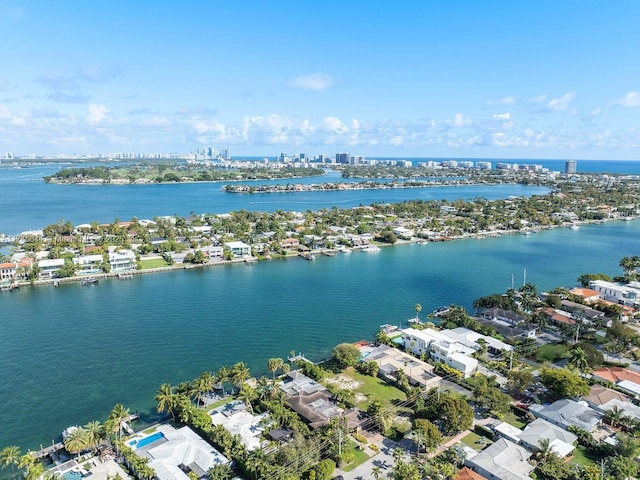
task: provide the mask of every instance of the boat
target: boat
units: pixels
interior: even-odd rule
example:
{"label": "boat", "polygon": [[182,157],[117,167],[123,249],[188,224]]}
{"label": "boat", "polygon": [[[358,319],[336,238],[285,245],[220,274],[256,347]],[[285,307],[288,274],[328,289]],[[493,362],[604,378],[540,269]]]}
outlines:
{"label": "boat", "polygon": [[399,327],[395,325],[387,324],[382,324],[384,325],[380,325],[380,330],[382,330],[387,335],[396,331],[400,328]]}
{"label": "boat", "polygon": [[579,225],[575,224],[572,224],[569,228],[573,230],[578,230],[580,228]]}
{"label": "boat", "polygon": [[336,253],[338,253],[334,250],[326,250],[322,252],[325,256],[332,257],[336,256]]}
{"label": "boat", "polygon": [[532,234],[531,230],[524,230],[523,233],[525,235],[530,235]]}
{"label": "boat", "polygon": [[379,247],[375,245],[370,245],[362,249],[362,252],[371,253],[377,253],[381,250],[380,247]]}
{"label": "boat", "polygon": [[352,250],[348,248],[344,248],[340,250],[341,253],[346,254],[351,254],[352,252]]}
{"label": "boat", "polygon": [[315,260],[315,255],[314,255],[311,253],[300,253],[299,256],[305,259],[310,261]]}
{"label": "boat", "polygon": [[98,279],[93,277],[92,277],[82,280],[81,285],[85,286],[92,285],[98,282]]}
{"label": "boat", "polygon": [[415,242],[417,244],[421,244],[421,245],[429,243],[429,240],[425,239],[420,239]]}

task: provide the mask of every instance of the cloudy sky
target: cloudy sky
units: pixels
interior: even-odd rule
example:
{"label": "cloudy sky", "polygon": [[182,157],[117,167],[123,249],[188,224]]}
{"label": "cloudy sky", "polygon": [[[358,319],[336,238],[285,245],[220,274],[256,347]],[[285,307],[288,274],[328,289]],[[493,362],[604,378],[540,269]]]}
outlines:
{"label": "cloudy sky", "polygon": [[272,156],[282,152],[332,155],[341,150],[368,156],[512,158],[640,159],[640,3],[636,1],[458,1],[454,2],[422,0],[349,2],[341,1],[112,1],[105,2],[0,0],[0,155],[118,152],[187,152],[199,147],[231,148],[232,154]]}

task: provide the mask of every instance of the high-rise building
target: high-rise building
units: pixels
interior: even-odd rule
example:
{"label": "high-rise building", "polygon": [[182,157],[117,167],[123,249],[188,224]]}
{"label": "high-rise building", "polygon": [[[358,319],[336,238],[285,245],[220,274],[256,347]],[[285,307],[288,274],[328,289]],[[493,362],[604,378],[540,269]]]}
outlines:
{"label": "high-rise building", "polygon": [[565,163],[565,173],[568,174],[575,174],[577,171],[577,162],[574,160],[570,160]]}
{"label": "high-rise building", "polygon": [[336,159],[336,163],[339,164],[344,164],[349,165],[350,163],[350,157],[351,159],[350,153],[337,153],[335,157]]}

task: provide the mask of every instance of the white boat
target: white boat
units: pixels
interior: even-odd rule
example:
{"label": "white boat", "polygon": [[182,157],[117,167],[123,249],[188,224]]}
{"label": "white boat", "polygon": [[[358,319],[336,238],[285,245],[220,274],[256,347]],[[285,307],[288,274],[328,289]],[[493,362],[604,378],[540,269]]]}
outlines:
{"label": "white boat", "polygon": [[352,250],[348,248],[343,248],[345,249],[341,249],[340,252],[344,254],[351,254],[352,252]]}
{"label": "white boat", "polygon": [[574,230],[578,230],[580,228],[579,225],[575,224],[572,224],[570,227],[570,229]]}
{"label": "white boat", "polygon": [[381,250],[380,247],[379,247],[375,245],[370,245],[362,249],[362,252],[371,253],[377,253]]}

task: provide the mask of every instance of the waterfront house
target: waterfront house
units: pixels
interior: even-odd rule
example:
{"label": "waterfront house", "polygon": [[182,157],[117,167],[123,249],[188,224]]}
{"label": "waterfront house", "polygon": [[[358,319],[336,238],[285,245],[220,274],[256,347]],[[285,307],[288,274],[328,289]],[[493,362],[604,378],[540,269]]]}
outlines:
{"label": "waterfront house", "polygon": [[109,246],[108,251],[108,257],[112,272],[122,272],[134,270],[137,268],[137,261],[135,253],[131,250],[113,246]]}
{"label": "waterfront house", "polygon": [[534,404],[529,406],[529,411],[537,417],[548,421],[565,429],[573,425],[589,432],[593,431],[600,421],[602,417],[600,413],[593,409],[584,401],[576,401],[569,399],[561,399],[549,405],[544,405]]}
{"label": "waterfront house", "polygon": [[429,354],[434,361],[443,363],[461,372],[466,379],[476,371],[478,365],[478,361],[470,356],[475,352],[475,349],[466,346],[439,332],[429,328],[422,330],[409,328],[402,330],[403,342],[406,349],[418,356],[425,354]]}
{"label": "waterfront house", "polygon": [[589,282],[589,288],[599,292],[604,300],[612,301],[618,304],[632,306],[638,305],[640,296],[640,289],[633,286],[604,281],[605,280],[595,280]]}
{"label": "waterfront house", "polygon": [[525,321],[526,317],[511,310],[506,310],[498,308],[488,308],[482,311],[482,317],[494,321],[499,321],[504,322],[510,325],[516,325]]}
{"label": "waterfront house", "polygon": [[103,256],[99,254],[95,254],[91,255],[83,255],[73,258],[73,262],[78,266],[77,273],[78,275],[93,274],[101,273],[102,269],[101,267],[103,260]]}
{"label": "waterfront house", "polygon": [[135,448],[134,452],[143,458],[149,458],[149,465],[155,470],[157,480],[190,480],[188,473],[192,472],[199,478],[203,477],[216,464],[230,464],[229,460],[187,426],[177,429],[168,424],[157,426],[156,433],[160,438],[147,446]]}
{"label": "waterfront house", "polygon": [[211,259],[219,259],[223,257],[223,247],[218,245],[209,245],[200,247],[199,248],[203,253]]}
{"label": "waterfront house", "polygon": [[54,278],[57,271],[64,267],[65,259],[44,259],[37,262],[40,269],[40,279],[47,279]]}
{"label": "waterfront house", "polygon": [[534,470],[534,466],[528,462],[531,452],[520,446],[505,439],[501,438],[470,459],[465,460],[465,464],[475,472],[480,474],[488,479],[507,480],[530,480],[530,473]]}
{"label": "waterfront house", "polygon": [[410,229],[406,228],[402,226],[399,226],[393,229],[393,233],[399,238],[409,240],[414,236],[414,231]]}
{"label": "waterfront house", "polygon": [[239,241],[232,241],[224,243],[224,247],[229,250],[232,254],[234,258],[242,258],[251,256],[251,247],[247,244],[243,242]]}
{"label": "waterfront house", "polygon": [[575,288],[569,291],[572,294],[583,298],[585,302],[590,303],[598,302],[600,299],[600,292],[587,288]]}
{"label": "waterfront house", "polygon": [[27,272],[32,268],[33,262],[33,258],[24,256],[16,261],[3,263],[0,264],[0,281],[26,280],[27,276]]}
{"label": "waterfront house", "polygon": [[258,415],[254,415],[248,411],[245,402],[239,401],[233,401],[208,412],[213,425],[221,425],[234,436],[239,435],[242,444],[246,447],[247,451],[252,451],[258,449],[265,443],[261,439],[268,413],[262,413]]}
{"label": "waterfront house", "polygon": [[300,240],[294,237],[288,237],[290,238],[286,238],[280,242],[280,247],[288,251],[293,251],[297,250],[300,244]]}
{"label": "waterfront house", "polygon": [[485,335],[483,335],[465,327],[460,327],[453,329],[441,330],[440,333],[448,337],[453,341],[474,349],[479,351],[481,347],[478,341],[483,339],[486,344],[488,354],[499,355],[503,353],[512,351],[514,347],[503,342],[495,338]]}
{"label": "waterfront house", "polygon": [[376,347],[372,347],[368,345],[364,345],[360,347],[363,357],[363,361],[373,361],[380,367],[379,376],[387,380],[395,382],[399,379],[397,376],[399,371],[403,371],[411,385],[416,385],[427,390],[438,387],[442,378],[433,373],[434,367],[427,363],[395,348],[385,345],[380,345]]}

